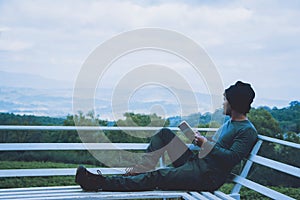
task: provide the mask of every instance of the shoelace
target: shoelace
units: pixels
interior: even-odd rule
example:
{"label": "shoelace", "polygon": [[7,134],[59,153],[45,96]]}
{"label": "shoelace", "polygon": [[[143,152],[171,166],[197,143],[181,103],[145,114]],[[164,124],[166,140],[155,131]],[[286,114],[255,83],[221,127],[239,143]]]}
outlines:
{"label": "shoelace", "polygon": [[97,171],[98,175],[102,175],[102,172],[98,169]]}
{"label": "shoelace", "polygon": [[133,167],[129,167],[125,169],[125,173],[130,173],[133,169]]}

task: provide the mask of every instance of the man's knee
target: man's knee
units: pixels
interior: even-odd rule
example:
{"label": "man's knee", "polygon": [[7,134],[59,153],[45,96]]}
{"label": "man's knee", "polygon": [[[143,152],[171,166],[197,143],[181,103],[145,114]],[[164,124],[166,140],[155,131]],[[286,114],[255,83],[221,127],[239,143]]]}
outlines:
{"label": "man's knee", "polygon": [[157,134],[160,138],[164,140],[165,142],[170,141],[175,137],[175,133],[171,130],[168,128],[162,128]]}

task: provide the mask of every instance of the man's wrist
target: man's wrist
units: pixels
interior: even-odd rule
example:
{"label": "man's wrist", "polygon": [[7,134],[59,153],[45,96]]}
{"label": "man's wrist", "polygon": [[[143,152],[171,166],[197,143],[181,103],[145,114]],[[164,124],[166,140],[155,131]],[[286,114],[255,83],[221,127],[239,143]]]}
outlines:
{"label": "man's wrist", "polygon": [[207,141],[208,141],[206,137],[203,137],[203,141],[202,139],[200,146],[202,148]]}

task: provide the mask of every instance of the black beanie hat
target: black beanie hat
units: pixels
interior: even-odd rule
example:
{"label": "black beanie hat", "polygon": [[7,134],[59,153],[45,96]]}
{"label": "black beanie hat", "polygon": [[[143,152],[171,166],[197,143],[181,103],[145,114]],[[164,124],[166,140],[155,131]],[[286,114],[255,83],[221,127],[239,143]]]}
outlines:
{"label": "black beanie hat", "polygon": [[255,93],[250,84],[241,82],[242,81],[238,81],[234,84],[236,85],[232,85],[227,89],[225,91],[225,96],[229,103],[232,108],[237,111],[244,114],[248,113],[251,107],[251,103],[252,103],[255,96]]}

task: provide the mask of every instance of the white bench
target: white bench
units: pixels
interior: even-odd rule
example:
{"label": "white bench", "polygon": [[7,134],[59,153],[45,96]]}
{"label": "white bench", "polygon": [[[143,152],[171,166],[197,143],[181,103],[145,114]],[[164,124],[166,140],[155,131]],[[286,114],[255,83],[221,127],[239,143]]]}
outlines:
{"label": "white bench", "polygon": [[[300,169],[294,166],[289,165],[257,155],[257,153],[263,141],[273,142],[281,145],[285,145],[300,149],[300,145],[298,144],[259,135],[259,139],[246,162],[240,175],[232,175],[232,180],[235,184],[230,194],[225,194],[219,191],[212,193],[208,192],[184,191],[154,191],[132,192],[83,192],[79,186],[40,187],[28,188],[18,188],[0,189],[0,199],[25,199],[29,200],[38,199],[128,199],[171,198],[194,199],[240,199],[239,192],[242,186],[249,188],[273,199],[293,199],[293,198],[273,190],[247,179],[248,173],[253,163],[257,163],[265,166],[294,176],[300,178]],[[0,146],[0,151],[26,151],[43,150],[47,151],[52,150],[86,150],[86,146],[80,143],[2,143]],[[4,169],[0,170],[0,177],[18,177],[41,176],[58,176],[67,175],[74,176],[77,169],[67,168],[63,169],[57,168],[53,169]],[[94,150],[109,150],[118,148],[124,150],[145,150],[148,144],[134,143],[104,143],[92,143],[87,147]],[[0,126],[0,130],[76,130],[76,127],[38,126]],[[159,127],[78,127],[82,130],[121,130],[157,130]],[[103,174],[122,174],[126,170],[123,168],[88,168],[95,173],[97,169],[101,170]],[[215,129],[198,129],[201,131],[215,131]],[[163,166],[163,161],[161,160],[160,166]],[[176,127],[171,129],[178,130]]]}

